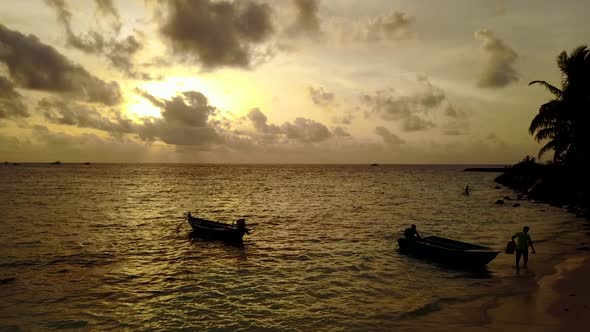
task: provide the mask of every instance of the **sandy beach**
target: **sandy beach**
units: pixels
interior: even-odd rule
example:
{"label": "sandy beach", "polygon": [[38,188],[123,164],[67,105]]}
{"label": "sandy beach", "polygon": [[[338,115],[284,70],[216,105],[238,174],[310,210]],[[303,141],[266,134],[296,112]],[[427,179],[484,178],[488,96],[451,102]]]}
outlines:
{"label": "sandy beach", "polygon": [[464,331],[517,331],[521,332],[528,331],[581,331],[586,330],[590,321],[590,287],[586,284],[590,277],[590,255],[586,254],[569,257],[557,265],[554,272],[539,279],[536,286],[531,292],[498,298],[494,305],[487,309],[482,317],[481,326],[464,326]]}
{"label": "sandy beach", "polygon": [[567,258],[555,267],[555,273],[545,276],[538,281],[537,288],[525,296],[517,295],[499,299],[497,306],[488,310],[489,323],[473,331],[580,331],[585,330],[590,322],[588,299],[590,298],[590,288],[586,285],[590,277],[590,255],[580,255]]}
{"label": "sandy beach", "polygon": [[566,258],[555,266],[554,272],[544,276],[531,286],[526,280],[534,277],[534,272],[527,276],[525,271],[521,270],[522,286],[528,288],[523,290],[520,294],[508,295],[493,294],[465,303],[453,304],[429,316],[420,327],[412,326],[406,331],[416,331],[429,330],[463,332],[516,331],[520,332],[535,331],[584,331],[590,323],[590,288],[586,285],[590,277],[590,254],[578,254]]}

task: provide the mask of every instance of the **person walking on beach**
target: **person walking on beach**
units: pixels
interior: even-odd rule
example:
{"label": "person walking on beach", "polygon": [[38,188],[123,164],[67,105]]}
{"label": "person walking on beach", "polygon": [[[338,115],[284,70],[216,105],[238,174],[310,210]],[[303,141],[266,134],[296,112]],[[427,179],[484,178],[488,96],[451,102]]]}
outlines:
{"label": "person walking on beach", "polygon": [[517,233],[512,236],[512,240],[517,239],[516,250],[516,269],[519,270],[520,268],[520,260],[522,255],[524,262],[524,268],[527,269],[528,257],[528,247],[530,246],[533,254],[535,251],[532,240],[529,234],[528,235],[529,230],[529,226],[524,226],[522,232]]}

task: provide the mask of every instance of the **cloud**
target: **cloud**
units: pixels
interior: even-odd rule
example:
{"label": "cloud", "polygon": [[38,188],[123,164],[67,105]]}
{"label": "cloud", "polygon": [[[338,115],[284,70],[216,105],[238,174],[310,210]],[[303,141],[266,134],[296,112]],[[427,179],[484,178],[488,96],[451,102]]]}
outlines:
{"label": "cloud", "polygon": [[95,0],[97,7],[97,12],[100,14],[104,16],[108,16],[112,17],[115,21],[115,28],[118,32],[119,31],[121,27],[121,22],[119,14],[114,6],[112,0]]}
{"label": "cloud", "polygon": [[351,19],[347,18],[341,19],[332,19],[326,22],[326,33],[333,35],[332,39],[341,42],[364,43],[373,44],[371,43],[395,42],[413,38],[416,34],[413,30],[415,19],[406,13],[396,11],[363,19]]}
{"label": "cloud", "polygon": [[294,23],[287,28],[287,33],[292,36],[304,35],[313,37],[320,34],[320,20],[318,15],[319,7],[319,0],[293,0],[293,3],[297,11],[297,15]]}
{"label": "cloud", "polygon": [[444,113],[447,117],[454,118],[463,118],[467,116],[467,113],[463,111],[456,109],[452,104],[451,106],[450,104],[446,106]]}
{"label": "cloud", "polygon": [[468,134],[469,130],[469,122],[464,120],[458,119],[453,119],[453,120],[446,123],[441,126],[441,131],[443,135],[452,136],[456,136]]}
{"label": "cloud", "polygon": [[400,138],[398,136],[391,132],[386,128],[382,126],[377,126],[375,129],[375,134],[376,134],[382,138],[384,142],[385,143],[389,145],[398,145],[406,143]]}
{"label": "cloud", "polygon": [[265,114],[257,108],[250,111],[247,115],[247,117],[252,123],[257,132],[268,134],[280,134],[281,130],[278,126],[274,125],[269,125],[267,122],[267,118]]}
{"label": "cloud", "polygon": [[[292,122],[286,122],[279,126],[272,124],[268,124],[267,117],[257,108],[251,110],[246,117],[251,121],[257,133],[262,134],[265,142],[277,143],[283,139],[287,141],[292,140],[304,143],[315,143],[327,140],[335,135],[323,124],[310,119],[298,117]],[[342,129],[338,132],[342,135]]]}
{"label": "cloud", "polygon": [[319,87],[320,88],[309,87],[308,90],[309,94],[311,98],[312,102],[318,106],[327,106],[333,103],[335,99],[334,93],[328,92],[323,89],[325,88]]}
{"label": "cloud", "polygon": [[62,99],[43,99],[39,102],[37,107],[50,123],[96,129],[107,132],[120,140],[124,138],[126,134],[131,134],[143,141],[148,142],[160,141],[170,145],[192,146],[194,150],[207,150],[214,144],[223,144],[225,131],[223,121],[214,121],[211,117],[215,114],[216,108],[210,105],[204,95],[195,91],[185,91],[169,99],[157,98],[140,89],[135,91],[160,109],[161,117],[142,117],[138,123],[126,117],[119,110],[111,109],[108,116],[91,106]]}
{"label": "cloud", "polygon": [[61,99],[50,99],[44,98],[38,102],[37,107],[48,121],[52,123],[75,126],[83,128],[92,128],[108,132],[113,136],[120,137],[124,134],[137,132],[137,125],[131,120],[122,116],[119,112],[115,112],[115,119],[112,120],[104,116],[95,108],[90,106]]}
{"label": "cloud", "polygon": [[65,30],[67,39],[66,44],[87,53],[101,53],[104,47],[104,38],[99,33],[91,31],[84,37],[77,36],[73,31],[71,25],[72,14],[67,5],[66,0],[45,0],[46,4],[55,9],[57,14],[57,21],[62,24]]}
{"label": "cloud", "polygon": [[160,108],[162,117],[168,122],[181,125],[198,127],[207,126],[208,118],[216,112],[216,107],[209,105],[208,100],[202,93],[195,91],[189,91],[183,92],[169,100],[157,98],[140,89],[136,89],[136,92],[151,102],[155,106]]}
{"label": "cloud", "polygon": [[380,116],[383,120],[399,122],[403,131],[421,131],[430,129],[438,126],[433,121],[426,119],[439,117],[442,115],[449,118],[457,119],[466,117],[466,113],[455,109],[448,99],[443,90],[435,86],[425,76],[420,76],[416,78],[420,91],[409,95],[397,95],[391,90],[379,91],[373,94],[366,94],[361,97],[361,101],[371,109],[366,115],[375,114]]}
{"label": "cloud", "polygon": [[27,89],[67,94],[91,102],[95,102],[110,105],[118,104],[122,98],[119,86],[115,81],[107,82],[103,81],[87,72],[83,67],[76,65],[59,53],[51,46],[41,43],[37,37],[33,35],[26,36],[17,31],[13,31],[0,24],[0,61],[6,65],[13,81],[19,87]]}
{"label": "cloud", "polygon": [[320,123],[310,119],[300,118],[301,117],[295,119],[292,123],[287,122],[282,125],[281,128],[288,138],[310,143],[323,141],[331,137],[332,134],[328,128],[324,125]]}
{"label": "cloud", "polygon": [[[114,38],[106,38],[98,32],[91,30],[84,35],[78,35],[73,32],[71,24],[72,14],[67,4],[64,0],[45,0],[46,3],[56,11],[58,21],[64,28],[66,35],[66,45],[72,47],[88,54],[105,56],[111,63],[113,67],[131,78],[148,80],[152,77],[148,74],[137,71],[133,63],[133,57],[143,46],[136,36],[131,35],[121,40]],[[120,17],[111,0],[96,0],[97,8],[97,12],[103,16],[113,17],[115,20],[114,28],[117,35],[121,27]]]}
{"label": "cloud", "polygon": [[[149,150],[147,146],[134,141],[109,138],[102,138],[93,134],[72,135],[65,133],[52,131],[46,127],[42,126],[34,126],[32,129],[32,134],[30,139],[20,139],[12,144],[17,148],[12,154],[21,155],[26,158],[33,155],[36,161],[53,161],[58,160],[70,162],[85,162],[90,161],[113,162],[141,162],[148,156],[154,153],[153,149]],[[163,160],[160,158],[152,158],[156,160]]]}
{"label": "cloud", "polygon": [[169,100],[155,97],[142,90],[137,89],[136,92],[148,100],[155,106],[161,109],[162,118],[144,118],[142,124],[138,126],[138,133],[140,138],[147,141],[160,140],[168,144],[179,145],[188,145],[204,149],[208,149],[213,144],[223,142],[223,137],[218,133],[214,123],[210,121],[210,117],[215,114],[216,108],[209,104],[207,98],[199,92],[195,91],[189,91],[183,92]]}
{"label": "cloud", "polygon": [[485,137],[485,141],[486,140],[492,144],[504,147],[508,145],[500,138],[494,133],[490,133]]}
{"label": "cloud", "polygon": [[416,131],[420,131],[430,129],[436,126],[433,122],[426,120],[414,115],[409,115],[409,116],[405,118],[402,122],[402,129],[407,132]]}
{"label": "cloud", "polygon": [[426,78],[419,78],[418,81],[423,87],[423,91],[412,95],[395,96],[390,92],[379,91],[373,95],[366,95],[362,96],[362,101],[370,106],[373,113],[379,114],[384,120],[391,121],[401,121],[403,131],[414,131],[430,129],[435,126],[433,123],[422,118],[417,114],[425,115],[437,108],[448,102],[444,93],[441,89],[434,87]]}
{"label": "cloud", "polygon": [[252,46],[263,42],[269,38],[273,31],[270,6],[252,1],[238,1],[234,2],[203,0],[177,0],[173,1],[161,1],[167,9],[167,13],[159,31],[171,45],[175,53],[187,58],[197,58],[205,68],[213,68],[225,66],[244,67],[250,67],[253,56]]}
{"label": "cloud", "polygon": [[508,45],[502,40],[496,37],[492,31],[485,29],[475,32],[475,38],[481,42],[481,48],[485,58],[485,66],[478,80],[477,86],[487,88],[501,88],[518,81],[518,73],[514,66],[515,62],[519,55]]}
{"label": "cloud", "polygon": [[345,128],[338,126],[334,128],[333,129],[332,131],[335,136],[344,137],[351,137],[351,135]]}
{"label": "cloud", "polygon": [[13,85],[11,81],[4,77],[0,75],[0,119],[17,118],[28,117],[29,115],[26,105],[22,102],[22,96],[15,90]]}
{"label": "cloud", "polygon": [[402,12],[395,11],[388,14],[380,16],[370,19],[363,34],[362,34],[361,39],[368,42],[388,41],[405,39],[411,36],[410,27],[415,19]]}

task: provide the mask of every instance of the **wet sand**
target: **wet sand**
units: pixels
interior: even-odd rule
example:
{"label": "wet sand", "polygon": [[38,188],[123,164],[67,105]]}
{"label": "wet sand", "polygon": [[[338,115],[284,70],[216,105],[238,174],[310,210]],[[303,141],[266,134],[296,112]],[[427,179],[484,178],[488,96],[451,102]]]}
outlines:
{"label": "wet sand", "polygon": [[431,315],[426,319],[421,321],[420,327],[414,325],[400,330],[407,331],[425,331],[430,330],[460,332],[479,332],[514,331],[522,332],[555,331],[585,331],[590,323],[590,288],[587,283],[590,278],[590,254],[571,256],[555,266],[555,272],[544,276],[531,286],[530,278],[534,278],[534,272],[520,271],[519,277],[522,281],[523,290],[518,294],[511,295],[491,294],[469,302],[453,305]]}
{"label": "wet sand", "polygon": [[487,321],[480,326],[474,326],[464,330],[472,331],[582,331],[587,329],[590,323],[590,287],[587,286],[590,279],[590,255],[578,255],[566,259],[555,267],[555,273],[543,277],[539,280],[535,289],[524,295],[517,295],[501,298],[497,301],[497,305],[486,311]]}

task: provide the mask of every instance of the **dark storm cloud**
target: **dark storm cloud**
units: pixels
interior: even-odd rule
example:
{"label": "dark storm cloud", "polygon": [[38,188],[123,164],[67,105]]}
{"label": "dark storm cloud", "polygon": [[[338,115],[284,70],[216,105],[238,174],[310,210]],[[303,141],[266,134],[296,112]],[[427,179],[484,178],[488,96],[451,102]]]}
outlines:
{"label": "dark storm cloud", "polygon": [[387,128],[381,126],[377,126],[375,129],[375,134],[376,134],[382,138],[384,142],[385,143],[389,145],[399,145],[405,143],[403,140],[393,133],[388,130]]}
{"label": "dark storm cloud", "polygon": [[0,75],[0,119],[29,117],[26,105],[22,101],[22,96],[15,90],[13,85],[11,81],[4,77]]}
{"label": "dark storm cloud", "polygon": [[297,35],[317,36],[320,32],[320,20],[318,15],[319,7],[319,0],[293,0],[293,2],[297,11],[297,15],[294,23],[287,29],[287,33],[294,36]]}
{"label": "dark storm cloud", "polygon": [[224,66],[249,67],[252,62],[252,45],[266,41],[273,31],[270,6],[252,1],[237,1],[185,0],[175,0],[171,1],[161,1],[167,9],[160,31],[176,53],[184,57],[198,59],[205,68],[212,68]]}
{"label": "dark storm cloud", "polygon": [[201,92],[191,91],[183,92],[169,100],[155,97],[142,90],[136,89],[137,93],[149,100],[152,104],[160,109],[162,118],[144,118],[142,124],[138,126],[138,133],[140,138],[149,141],[160,140],[168,144],[181,145],[189,145],[207,149],[212,143],[221,143],[223,139],[216,129],[215,124],[210,120],[210,116],[214,115],[216,111],[215,107],[209,104],[208,99]]}
{"label": "dark storm cloud", "polygon": [[492,31],[485,29],[476,32],[475,36],[481,43],[481,48],[486,59],[485,67],[480,75],[477,83],[479,87],[490,88],[501,88],[518,81],[518,73],[514,66],[515,62],[519,56],[513,49],[502,40],[496,37]]}
{"label": "dark storm cloud", "polygon": [[108,132],[115,136],[121,136],[122,134],[133,133],[137,131],[137,127],[132,120],[124,117],[118,112],[115,113],[115,119],[110,119],[104,116],[96,109],[90,106],[56,99],[43,99],[38,103],[37,107],[48,121],[52,123],[75,126],[83,128],[92,128]]}
{"label": "dark storm cloud", "polygon": [[373,42],[387,40],[398,40],[407,38],[411,35],[410,28],[414,21],[413,18],[404,13],[395,11],[386,15],[376,17],[370,20],[367,25],[365,34],[363,39],[368,42]]}
{"label": "dark storm cloud", "polygon": [[257,132],[265,135],[265,141],[278,141],[282,138],[289,140],[293,140],[305,143],[311,143],[320,142],[331,138],[334,134],[323,124],[310,119],[301,118],[297,118],[292,122],[286,122],[279,126],[267,123],[267,117],[258,109],[253,109],[248,113],[247,117],[252,123]]}
{"label": "dark storm cloud", "polygon": [[69,94],[90,102],[98,102],[107,105],[113,105],[121,102],[121,92],[118,84],[114,81],[108,82],[103,81],[87,72],[84,68],[71,62],[52,47],[41,43],[37,37],[33,35],[26,36],[17,31],[13,31],[0,24],[0,61],[6,65],[11,77],[17,86],[28,89]]}
{"label": "dark storm cloud", "polygon": [[320,88],[309,87],[308,90],[310,96],[313,103],[319,106],[325,106],[329,105],[333,103],[335,99],[334,93],[328,92],[323,89],[325,88],[319,87]]}

